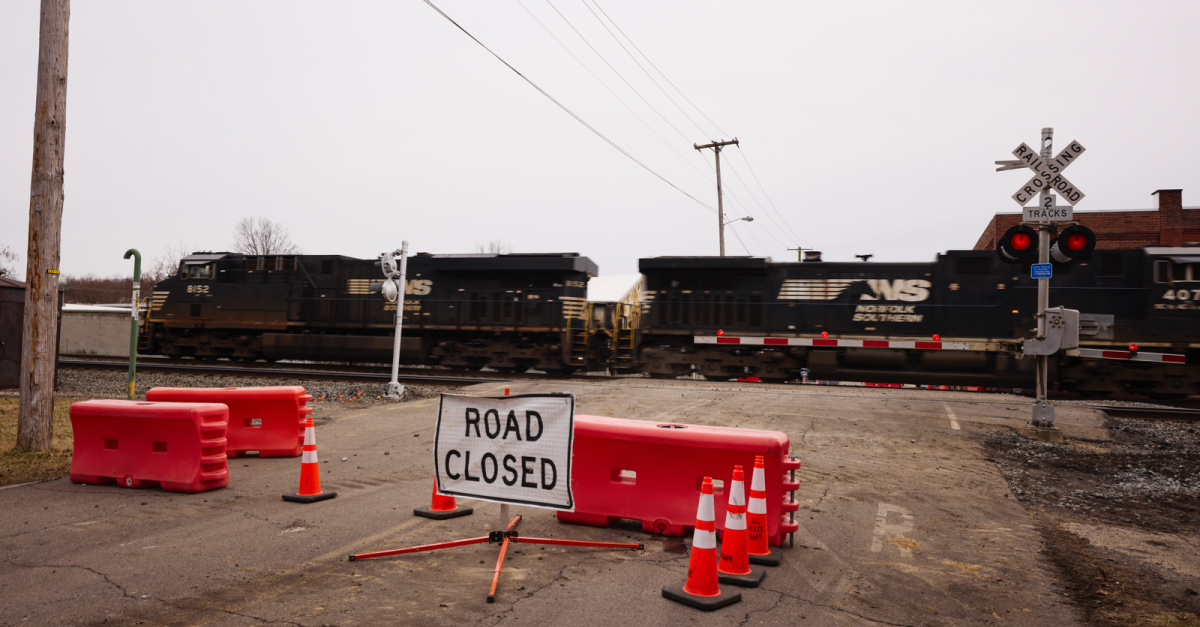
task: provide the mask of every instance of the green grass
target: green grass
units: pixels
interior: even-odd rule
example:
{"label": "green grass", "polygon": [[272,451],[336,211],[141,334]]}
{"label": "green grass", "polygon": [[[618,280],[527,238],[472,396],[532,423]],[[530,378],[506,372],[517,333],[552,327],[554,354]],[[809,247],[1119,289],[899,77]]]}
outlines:
{"label": "green grass", "polygon": [[47,451],[36,452],[16,450],[15,446],[17,438],[19,407],[19,399],[15,397],[0,398],[0,486],[55,479],[67,475],[71,463],[73,439],[69,416],[70,400],[55,400],[54,406],[51,448]]}

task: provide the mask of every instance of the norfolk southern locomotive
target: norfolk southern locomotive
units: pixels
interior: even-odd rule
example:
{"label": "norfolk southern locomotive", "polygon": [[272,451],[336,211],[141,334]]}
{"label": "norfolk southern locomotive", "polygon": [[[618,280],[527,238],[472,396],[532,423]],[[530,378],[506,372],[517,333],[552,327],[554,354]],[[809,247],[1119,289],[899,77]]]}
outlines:
{"label": "norfolk southern locomotive", "polygon": [[[797,378],[804,368],[813,378],[855,381],[1012,387],[1032,386],[1034,361],[1022,357],[1020,340],[1035,336],[1037,282],[1030,277],[1030,266],[1003,264],[994,251],[954,251],[938,255],[934,263],[871,263],[849,262],[775,263],[763,258],[660,257],[640,260],[645,284],[638,356],[641,370],[653,376],[671,377],[692,372],[716,378],[746,374],[770,381]],[[1059,389],[1098,395],[1118,391],[1168,397],[1200,393],[1200,247],[1096,251],[1089,260],[1055,266],[1049,304],[1081,311],[1081,348],[1106,351],[1113,359],[1093,359],[1061,353],[1052,360],[1052,379]],[[1184,364],[1137,360],[1140,353],[1183,355]]]}
{"label": "norfolk southern locomotive", "polygon": [[[747,376],[779,381],[809,377],[850,381],[1014,387],[1032,386],[1034,361],[1021,355],[1021,340],[1035,336],[1036,285],[1027,266],[1003,264],[993,251],[950,251],[929,263],[779,262],[753,257],[660,257],[641,259],[642,285],[631,293],[637,302],[587,303],[586,283],[598,271],[592,261],[574,254],[518,255],[415,255],[409,259],[402,357],[403,362],[515,371],[529,368],[558,373],[605,368],[666,378],[695,373],[718,379]],[[395,309],[377,293],[384,276],[375,261],[333,256],[250,256],[219,252],[185,257],[178,275],[157,284],[142,342],[146,352],[177,356],[389,362]],[[1049,304],[1082,311],[1081,352],[1053,356],[1051,380],[1058,389],[1093,394],[1117,392],[1175,396],[1200,393],[1200,247],[1095,251],[1090,260],[1055,266]],[[1089,358],[1100,350],[1119,359]],[[1170,353],[1179,364],[1152,357]]]}
{"label": "norfolk southern locomotive", "polygon": [[[182,260],[178,274],[156,284],[143,337],[143,351],[175,357],[314,360],[388,363],[392,356],[396,303],[386,303],[379,292],[384,278],[376,261],[339,256],[256,256],[228,253],[193,254]],[[567,373],[585,365],[588,338],[583,335],[587,280],[598,272],[594,262],[574,254],[436,255],[421,253],[409,258],[405,291],[401,358],[407,363],[428,363],[460,368],[512,371],[534,368],[548,372]]]}

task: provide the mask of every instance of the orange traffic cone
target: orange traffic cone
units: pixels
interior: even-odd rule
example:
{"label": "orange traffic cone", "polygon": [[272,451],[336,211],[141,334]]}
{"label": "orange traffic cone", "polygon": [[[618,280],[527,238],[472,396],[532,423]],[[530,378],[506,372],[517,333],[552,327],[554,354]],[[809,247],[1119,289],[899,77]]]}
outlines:
{"label": "orange traffic cone", "polygon": [[323,492],[320,486],[319,469],[315,440],[315,430],[312,417],[309,415],[305,426],[304,441],[302,448],[302,463],[300,483],[298,493],[294,495],[284,494],[282,498],[287,501],[309,503],[336,497],[336,492]]}
{"label": "orange traffic cone", "polygon": [[414,508],[413,515],[439,520],[443,520],[468,515],[473,513],[473,508],[469,507],[458,507],[454,497],[439,495],[437,491],[437,483],[435,478],[433,485],[433,491],[431,503],[430,507]]}
{"label": "orange traffic cone", "polygon": [[765,569],[750,566],[747,550],[747,528],[743,470],[740,465],[735,465],[728,497],[727,512],[722,539],[718,576],[719,582],[748,587],[758,587],[765,575]]}
{"label": "orange traffic cone", "polygon": [[755,463],[752,476],[748,508],[747,531],[747,550],[750,563],[769,566],[779,566],[781,562],[782,552],[779,548],[771,549],[768,544],[767,521],[767,510],[765,488],[765,465],[763,456],[759,455],[755,459]]}
{"label": "orange traffic cone", "polygon": [[706,611],[714,610],[741,600],[741,593],[732,591],[722,592],[718,586],[718,562],[715,521],[713,489],[710,477],[704,477],[702,484],[695,529],[686,582],[665,587],[661,590],[663,597]]}

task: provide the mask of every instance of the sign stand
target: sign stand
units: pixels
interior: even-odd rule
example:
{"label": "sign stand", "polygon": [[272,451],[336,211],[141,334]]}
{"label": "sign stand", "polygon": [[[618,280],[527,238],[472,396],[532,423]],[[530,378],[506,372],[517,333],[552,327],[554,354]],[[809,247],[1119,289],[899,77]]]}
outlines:
{"label": "sign stand", "polygon": [[574,395],[559,393],[496,397],[455,395],[442,393],[435,434],[434,453],[438,492],[447,495],[490,500],[500,503],[499,529],[480,537],[405,548],[350,555],[348,560],[353,561],[486,543],[499,543],[501,547],[487,601],[493,603],[504,559],[510,542],[550,545],[643,550],[644,544],[520,537],[515,528],[521,520],[520,514],[508,521],[510,503],[560,510],[573,508],[570,462],[574,429]]}
{"label": "sign stand", "polygon": [[[1026,167],[1034,172],[1034,176],[1011,197],[1022,206],[1024,223],[1036,227],[1038,234],[1038,266],[1032,270],[1038,282],[1037,311],[1037,341],[1046,339],[1050,271],[1050,230],[1058,228],[1056,223],[1073,221],[1073,206],[1086,196],[1082,191],[1063,176],[1062,172],[1084,152],[1085,148],[1074,140],[1056,156],[1051,158],[1053,128],[1042,128],[1040,153],[1022,142],[1012,153],[1016,160],[996,161],[997,171],[1001,171]],[[1033,407],[1032,426],[1036,429],[1054,429],[1054,407],[1047,398],[1049,364],[1047,355],[1036,355],[1035,403]],[[1057,207],[1055,189],[1070,203],[1070,207]],[[1024,207],[1026,203],[1036,194],[1040,197],[1038,207]]]}
{"label": "sign stand", "polygon": [[[501,530],[490,532],[487,536],[405,548],[349,555],[349,561],[358,561],[396,555],[437,550],[481,543],[501,543],[500,550],[491,585],[487,598],[487,603],[494,603],[496,590],[502,567],[509,542],[533,544],[602,548],[614,548],[640,550],[645,549],[642,543],[627,543],[605,542],[544,538],[521,537],[515,529],[522,518],[518,514]],[[502,515],[506,515],[508,506],[504,504],[501,509]]]}

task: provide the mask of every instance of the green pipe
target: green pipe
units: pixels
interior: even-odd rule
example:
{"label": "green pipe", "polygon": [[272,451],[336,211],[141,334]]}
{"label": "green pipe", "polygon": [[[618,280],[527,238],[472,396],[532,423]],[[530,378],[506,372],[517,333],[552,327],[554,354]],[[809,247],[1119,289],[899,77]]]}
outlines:
{"label": "green pipe", "polygon": [[135,380],[137,349],[139,305],[141,253],[135,249],[129,249],[124,256],[124,260],[134,256],[134,273],[132,285],[132,301],[131,324],[129,352],[128,388],[128,400],[135,400]]}

